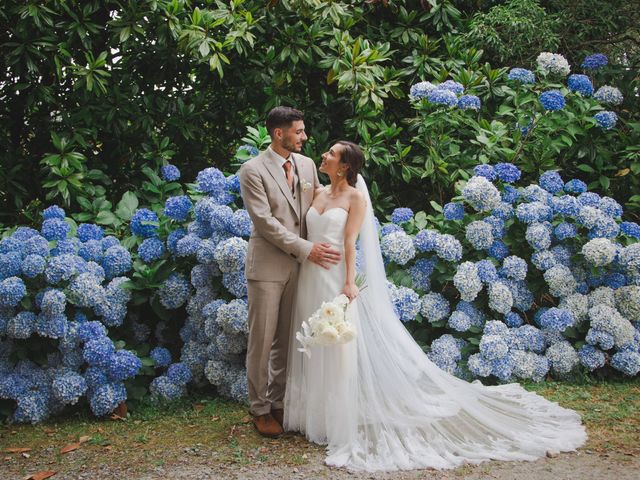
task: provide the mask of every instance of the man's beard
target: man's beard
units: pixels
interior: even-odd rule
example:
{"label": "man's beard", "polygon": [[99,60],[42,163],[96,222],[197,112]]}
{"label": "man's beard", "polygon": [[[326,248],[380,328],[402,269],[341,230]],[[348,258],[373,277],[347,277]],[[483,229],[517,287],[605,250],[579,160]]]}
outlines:
{"label": "man's beard", "polygon": [[299,148],[297,148],[296,143],[288,140],[284,140],[282,144],[283,148],[290,152],[294,152],[298,153],[302,150]]}

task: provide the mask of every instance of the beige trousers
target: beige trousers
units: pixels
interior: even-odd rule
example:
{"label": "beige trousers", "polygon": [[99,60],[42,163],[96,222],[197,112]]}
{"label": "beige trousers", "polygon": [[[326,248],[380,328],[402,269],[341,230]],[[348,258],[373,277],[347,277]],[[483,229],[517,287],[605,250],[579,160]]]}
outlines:
{"label": "beige trousers", "polygon": [[247,280],[249,304],[248,321],[249,331],[246,361],[248,388],[251,414],[258,416],[268,413],[273,409],[282,409],[286,385],[286,372],[294,303],[297,283],[298,267],[296,263],[287,281],[269,281]]}

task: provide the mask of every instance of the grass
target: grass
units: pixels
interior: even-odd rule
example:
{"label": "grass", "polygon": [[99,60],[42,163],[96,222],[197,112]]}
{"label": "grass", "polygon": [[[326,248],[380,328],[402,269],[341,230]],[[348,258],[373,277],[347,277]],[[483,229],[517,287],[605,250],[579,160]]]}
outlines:
{"label": "grass", "polygon": [[[216,399],[190,398],[171,404],[157,405],[146,403],[137,406],[122,420],[101,420],[86,416],[77,416],[62,418],[40,425],[0,425],[0,478],[24,478],[35,471],[46,470],[69,473],[102,466],[117,471],[125,468],[128,475],[145,472],[153,468],[172,464],[190,457],[199,457],[208,464],[231,464],[249,466],[257,464],[302,465],[321,452],[323,448],[308,443],[299,435],[288,434],[279,440],[264,439],[255,433],[245,407]],[[633,380],[622,383],[597,383],[577,385],[550,382],[525,385],[529,389],[537,392],[549,399],[580,412],[588,429],[589,439],[585,449],[603,453],[614,452],[629,455],[640,455],[640,380]],[[80,442],[70,453],[59,453],[63,447]],[[28,452],[7,453],[6,448],[29,448]]]}

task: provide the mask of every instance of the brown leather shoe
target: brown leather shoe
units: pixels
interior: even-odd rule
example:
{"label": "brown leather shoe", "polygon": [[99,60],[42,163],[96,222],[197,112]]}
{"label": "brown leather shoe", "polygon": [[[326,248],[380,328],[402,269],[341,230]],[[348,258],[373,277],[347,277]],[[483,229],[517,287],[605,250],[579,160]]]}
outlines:
{"label": "brown leather shoe", "polygon": [[270,413],[253,417],[253,423],[256,429],[260,435],[271,438],[274,438],[278,437],[284,433],[283,429],[279,423],[278,423]]}
{"label": "brown leather shoe", "polygon": [[282,409],[271,409],[271,414],[277,423],[282,427],[283,427],[284,423],[284,410]]}

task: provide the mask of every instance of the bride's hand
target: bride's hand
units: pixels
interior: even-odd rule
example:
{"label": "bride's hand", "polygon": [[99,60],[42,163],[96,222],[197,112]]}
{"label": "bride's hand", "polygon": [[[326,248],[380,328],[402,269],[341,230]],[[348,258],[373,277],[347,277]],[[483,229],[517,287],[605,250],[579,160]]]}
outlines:
{"label": "bride's hand", "polygon": [[349,299],[351,301],[357,297],[359,293],[359,289],[356,285],[355,283],[347,283],[344,287],[342,293],[346,295]]}

